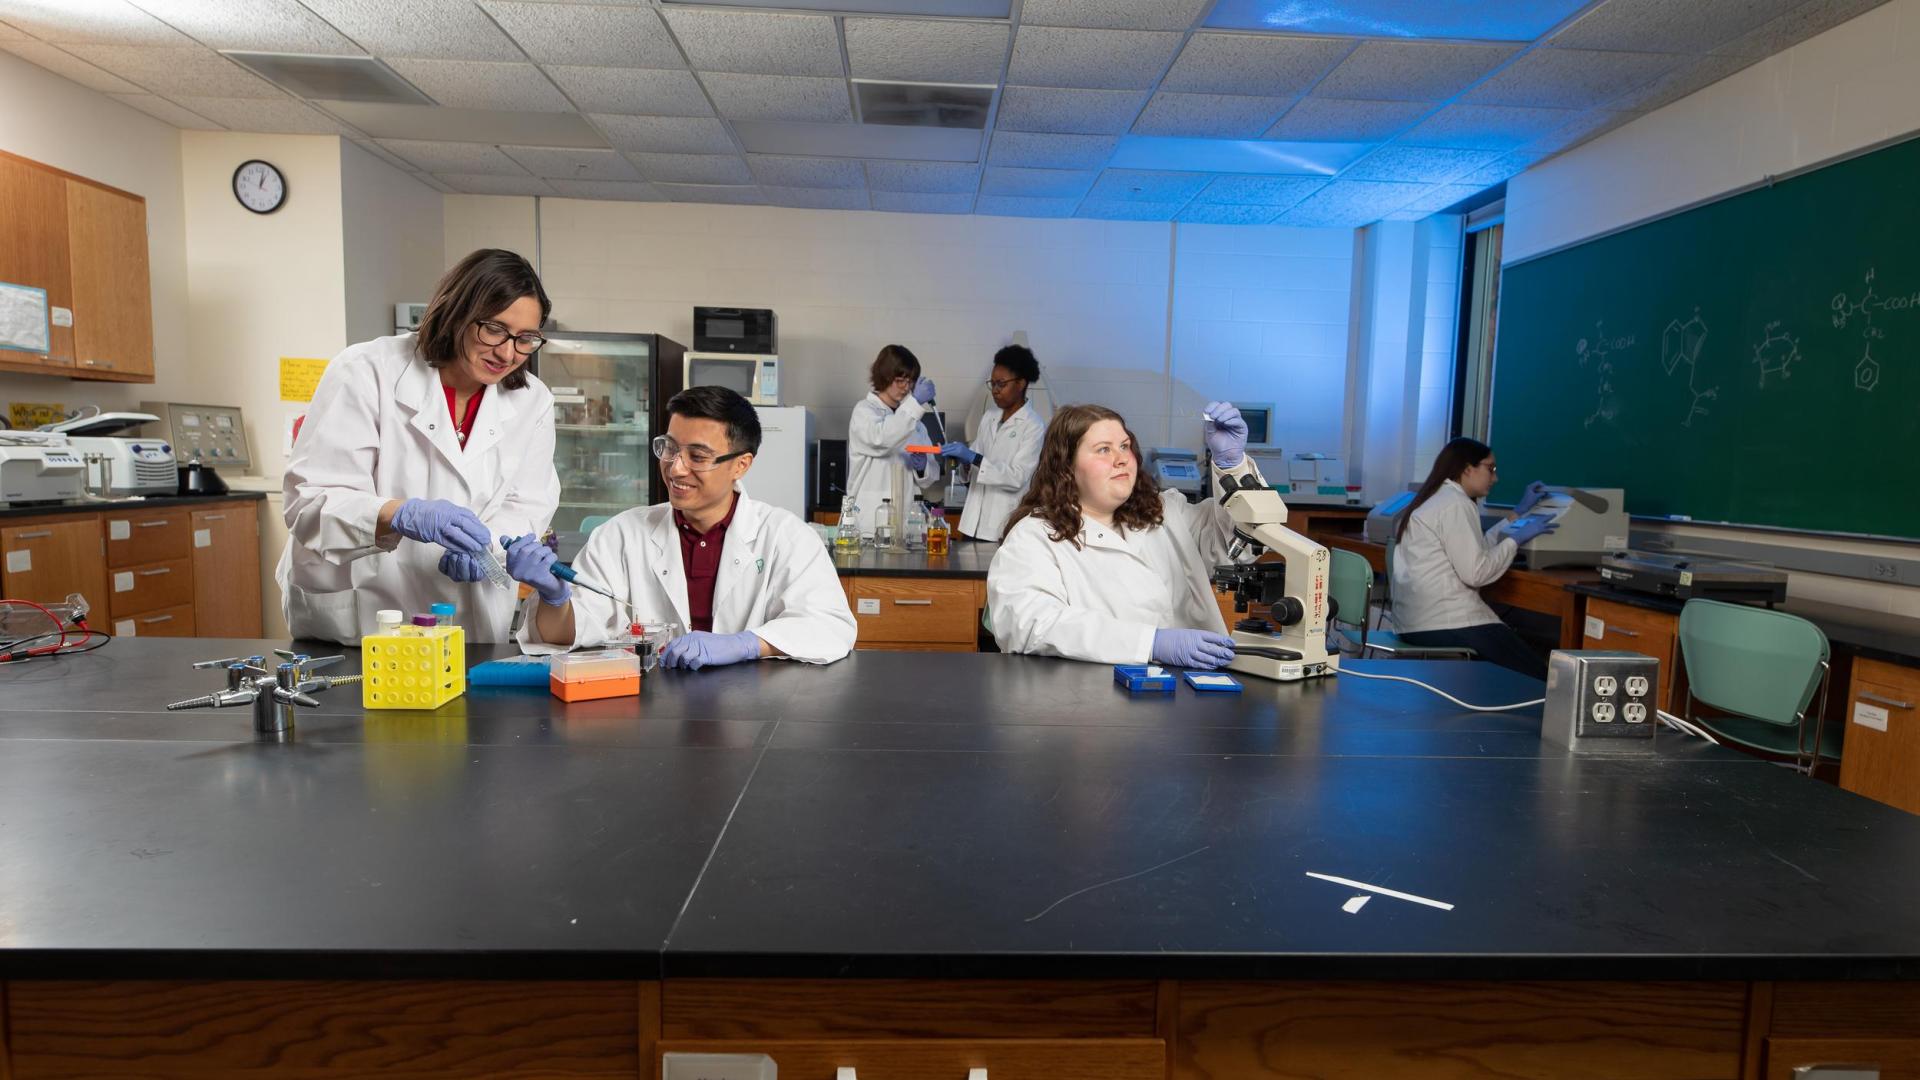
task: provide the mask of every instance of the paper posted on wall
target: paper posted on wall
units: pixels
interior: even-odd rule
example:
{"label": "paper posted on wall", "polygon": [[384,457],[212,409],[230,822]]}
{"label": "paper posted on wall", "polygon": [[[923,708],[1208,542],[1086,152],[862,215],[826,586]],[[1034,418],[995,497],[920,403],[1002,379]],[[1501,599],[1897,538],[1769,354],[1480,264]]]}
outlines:
{"label": "paper posted on wall", "polygon": [[0,349],[46,354],[50,351],[50,318],[47,292],[41,288],[0,282]]}

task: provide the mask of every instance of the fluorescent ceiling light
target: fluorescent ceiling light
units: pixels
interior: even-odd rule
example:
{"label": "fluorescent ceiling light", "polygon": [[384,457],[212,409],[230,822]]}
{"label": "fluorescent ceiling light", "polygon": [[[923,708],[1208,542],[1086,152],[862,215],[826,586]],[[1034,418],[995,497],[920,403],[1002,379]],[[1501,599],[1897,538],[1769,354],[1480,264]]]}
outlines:
{"label": "fluorescent ceiling light", "polygon": [[434,105],[433,101],[376,58],[362,56],[309,55],[227,50],[223,54],[255,72],[263,78],[300,98],[409,105]]}
{"label": "fluorescent ceiling light", "polygon": [[488,111],[413,105],[390,105],[359,102],[322,100],[314,102],[330,113],[373,137],[569,148],[607,148],[608,142],[578,113]]}
{"label": "fluorescent ceiling light", "polygon": [[864,123],[897,126],[956,128],[984,130],[997,86],[987,85],[935,84],[852,79],[858,119]]}
{"label": "fluorescent ceiling light", "polygon": [[[1207,28],[1340,35],[1509,41],[1532,41],[1587,6],[1587,0],[1338,0],[1220,0],[1205,24]],[[1678,5],[1695,0],[1671,0]]]}
{"label": "fluorescent ceiling light", "polygon": [[1108,167],[1116,168],[1280,175],[1331,176],[1377,147],[1374,143],[1302,142],[1135,136],[1123,137]]}
{"label": "fluorescent ceiling light", "polygon": [[941,128],[854,124],[742,121],[732,121],[733,128],[748,153],[947,162],[973,162],[979,159],[984,132],[961,128]]}
{"label": "fluorescent ceiling light", "polygon": [[810,11],[834,13],[1007,19],[1011,14],[1011,0],[725,0],[719,5],[710,0],[661,0],[667,6],[727,7]]}

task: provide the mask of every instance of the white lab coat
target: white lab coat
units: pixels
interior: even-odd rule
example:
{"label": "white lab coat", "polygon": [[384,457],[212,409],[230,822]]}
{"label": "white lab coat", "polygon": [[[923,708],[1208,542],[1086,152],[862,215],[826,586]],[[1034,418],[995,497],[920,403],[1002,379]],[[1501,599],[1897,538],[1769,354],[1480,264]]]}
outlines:
{"label": "white lab coat", "polygon": [[415,354],[413,333],[352,345],[330,362],[313,396],[284,477],[285,521],[291,534],[276,573],[291,634],[353,644],[374,627],[375,613],[382,608],[422,614],[434,602],[453,602],[470,642],[508,642],[518,592],[481,582],[456,583],[438,570],[445,549],[393,535],[376,541],[377,512],[391,499],[444,499],[470,508],[497,538],[545,531],[558,502],[552,394],[532,375],[521,390],[486,389],[465,449],[459,445],[438,372]]}
{"label": "white lab coat", "polygon": [[[938,454],[929,454],[926,467],[917,473],[909,468],[903,457],[903,448],[908,444],[931,445],[931,437],[921,420],[928,409],[909,394],[896,409],[889,409],[877,394],[871,392],[854,407],[849,423],[847,491],[858,505],[862,532],[871,535],[875,515],[884,499],[895,498],[895,476],[904,475],[901,491],[910,499],[938,485],[941,467]],[[907,509],[895,500],[894,523],[896,532],[902,527]]]}
{"label": "white lab coat", "polygon": [[[713,633],[727,634],[750,630],[792,659],[824,665],[845,657],[853,647],[858,630],[835,568],[818,534],[794,514],[741,494],[727,531],[713,595]],[[685,568],[670,503],[627,510],[595,528],[573,565],[579,575],[630,601],[633,614],[605,597],[577,587],[571,590],[576,634],[572,648],[600,646],[634,619],[649,624],[678,623],[683,630],[691,629]],[[539,634],[533,608],[541,602],[534,596],[519,635],[524,651],[530,654],[564,652],[568,647],[546,643]]]}
{"label": "white lab coat", "polygon": [[1215,499],[1189,505],[1179,493],[1163,490],[1164,524],[1141,532],[1124,532],[1085,520],[1079,545],[1052,539],[1045,519],[1030,516],[1012,524],[987,574],[989,618],[999,647],[1005,652],[1056,656],[1106,663],[1144,663],[1150,660],[1154,632],[1163,627],[1227,631],[1209,579],[1212,567],[1227,562],[1227,549],[1233,537],[1232,517]]}
{"label": "white lab coat", "polygon": [[1006,532],[1007,520],[1025,494],[1039,460],[1045,427],[1030,403],[1026,403],[1004,424],[999,410],[984,418],[970,447],[982,457],[976,467],[959,527],[962,533],[982,541],[999,541]]}
{"label": "white lab coat", "polygon": [[1499,618],[1482,600],[1477,590],[1502,577],[1516,556],[1517,545],[1503,534],[1509,522],[1503,521],[1482,533],[1480,507],[1456,481],[1448,480],[1410,516],[1404,536],[1395,547],[1391,580],[1394,625],[1403,633],[1456,629],[1500,622]]}

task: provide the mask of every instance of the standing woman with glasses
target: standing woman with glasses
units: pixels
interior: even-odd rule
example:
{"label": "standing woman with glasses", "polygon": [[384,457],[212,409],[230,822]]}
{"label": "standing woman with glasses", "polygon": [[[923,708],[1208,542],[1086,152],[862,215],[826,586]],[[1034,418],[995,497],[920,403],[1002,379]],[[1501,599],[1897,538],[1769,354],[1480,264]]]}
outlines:
{"label": "standing woman with glasses", "polygon": [[874,532],[875,516],[885,499],[893,498],[893,518],[897,529],[906,512],[905,502],[936,486],[940,478],[939,457],[928,452],[907,452],[906,446],[928,444],[931,437],[921,418],[934,407],[935,387],[931,379],[923,376],[920,362],[907,347],[891,343],[880,350],[869,370],[869,392],[854,407],[849,421],[847,487],[858,508],[862,533],[870,537]]}
{"label": "standing woman with glasses", "polygon": [[517,592],[487,583],[479,556],[490,547],[498,557],[496,537],[542,533],[557,506],[552,395],[525,367],[545,340],[539,332],[552,307],[533,268],[519,254],[490,248],[469,254],[440,279],[418,331],[352,345],[328,364],[294,444],[284,481],[285,519],[291,535],[276,572],[291,635],[352,644],[373,629],[379,609],[422,614],[435,602],[455,603],[470,641],[508,641]]}
{"label": "standing woman with glasses", "polygon": [[1514,515],[1482,532],[1480,503],[1492,490],[1499,470],[1490,446],[1462,436],[1446,443],[1408,510],[1396,525],[1396,544],[1390,569],[1394,624],[1406,643],[1421,646],[1465,646],[1473,649],[1480,658],[1543,680],[1547,669],[1540,656],[1480,598],[1478,590],[1502,577],[1515,558],[1519,545],[1558,527],[1524,515],[1548,492],[1541,482],[1528,485]]}
{"label": "standing woman with glasses", "polygon": [[1006,532],[1008,519],[1025,494],[1039,461],[1045,426],[1026,398],[1029,386],[1039,379],[1039,364],[1031,350],[1016,343],[996,352],[987,385],[992,403],[997,409],[984,416],[973,444],[954,440],[943,445],[941,455],[977,467],[959,524],[959,533],[976,540],[998,542]]}

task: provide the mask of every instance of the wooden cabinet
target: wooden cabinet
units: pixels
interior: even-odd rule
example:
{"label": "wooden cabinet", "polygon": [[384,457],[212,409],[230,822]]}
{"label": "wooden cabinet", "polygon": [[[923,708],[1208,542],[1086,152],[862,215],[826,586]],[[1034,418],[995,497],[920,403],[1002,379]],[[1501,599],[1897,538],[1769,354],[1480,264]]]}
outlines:
{"label": "wooden cabinet", "polygon": [[189,557],[192,510],[186,507],[175,507],[167,510],[135,510],[110,512],[102,515],[106,538],[107,566],[114,568]]}
{"label": "wooden cabinet", "polygon": [[[50,307],[72,308],[66,182],[62,176],[0,153],[0,281],[46,289]],[[50,352],[44,356],[0,350],[0,358],[8,370],[69,374],[74,365],[73,332],[70,327],[50,325]]]}
{"label": "wooden cabinet", "polygon": [[257,506],[252,503],[240,503],[192,512],[191,522],[196,635],[206,637],[260,638],[263,615],[258,556],[260,540]]}
{"label": "wooden cabinet", "polygon": [[1920,670],[1863,657],[1855,657],[1845,710],[1846,742],[1840,765],[1841,787],[1913,813],[1920,813]]}
{"label": "wooden cabinet", "polygon": [[661,1042],[660,1054],[766,1054],[775,1061],[777,1075],[828,1078],[840,1075],[839,1069],[852,1068],[860,1080],[926,1080],[931,1077],[964,1080],[976,1069],[985,1069],[991,1080],[1166,1080],[1165,1044],[1156,1039],[1052,1040],[990,1040],[903,1039],[899,1040]]}
{"label": "wooden cabinet", "polygon": [[113,635],[125,637],[198,637],[193,604],[180,604],[143,612],[124,618],[115,617],[112,626]]}
{"label": "wooden cabinet", "polygon": [[[1827,1076],[1873,1075],[1882,1080],[1920,1080],[1920,987],[1911,983],[1857,982],[1853,983],[1779,983],[1772,986],[1770,1025],[1766,1026],[1764,1071],[1756,1073],[1770,1080],[1822,1080]],[[1849,1065],[1857,1072],[1841,1071]]]}
{"label": "wooden cabinet", "polygon": [[984,582],[973,579],[856,576],[842,580],[858,625],[857,647],[923,651],[973,651],[976,645],[981,608],[984,602]]}
{"label": "wooden cabinet", "polygon": [[72,519],[52,518],[10,520],[0,530],[0,552],[4,552],[5,573],[0,579],[6,597],[46,604],[63,601],[70,593],[80,593],[97,614],[93,624],[103,626],[109,605],[100,520],[90,515]]}
{"label": "wooden cabinet", "polygon": [[1682,715],[1684,702],[1676,702],[1677,691],[1685,685],[1679,677],[1678,620],[1676,615],[1632,606],[1601,598],[1591,598],[1586,602],[1582,648],[1638,652],[1659,659],[1660,668],[1656,699],[1659,709]]}
{"label": "wooden cabinet", "polygon": [[110,610],[116,623],[134,615],[192,603],[194,595],[191,560],[185,558],[121,569],[110,569],[111,581]]}

